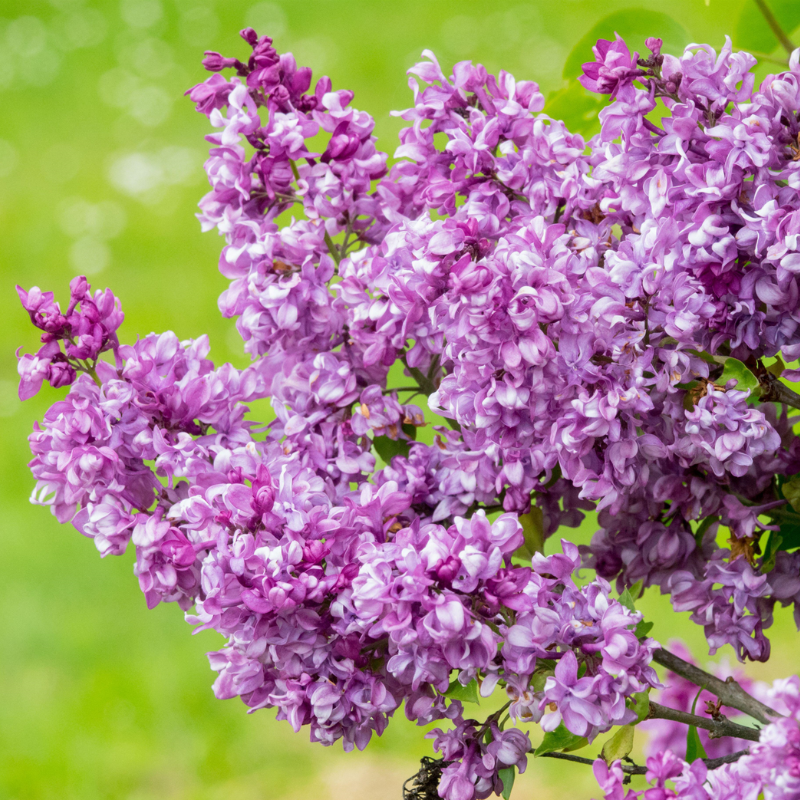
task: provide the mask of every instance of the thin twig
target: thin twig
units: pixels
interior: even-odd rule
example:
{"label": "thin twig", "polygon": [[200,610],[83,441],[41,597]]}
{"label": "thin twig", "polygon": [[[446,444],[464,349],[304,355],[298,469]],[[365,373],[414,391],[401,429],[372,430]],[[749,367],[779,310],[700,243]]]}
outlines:
{"label": "thin twig", "polygon": [[485,505],[475,502],[469,507],[465,513],[465,518],[470,518],[479,510],[483,510],[487,515],[504,509],[502,504],[489,505]]}
{"label": "thin twig", "polygon": [[[405,355],[402,355],[401,360],[409,373],[417,382],[422,393],[428,397],[436,391],[436,387],[431,379],[422,373],[422,371],[415,367],[410,367],[407,362]],[[461,425],[455,420],[450,418],[444,417],[446,423],[451,429],[461,432]]]}
{"label": "thin twig", "polygon": [[708,768],[708,769],[712,770],[722,765],[735,762],[742,757],[749,754],[749,749],[744,749],[725,756],[712,759],[702,759]]}
{"label": "thin twig", "polygon": [[647,719],[664,719],[695,726],[709,731],[712,738],[734,737],[751,741],[759,741],[760,733],[758,729],[747,727],[728,720],[721,716],[717,719],[705,717],[671,708],[651,701]]}
{"label": "thin twig", "polygon": [[324,235],[324,240],[330,254],[338,267],[340,263],[341,259],[341,254],[339,250],[335,244],[330,236],[330,234],[326,231]]}
{"label": "thin twig", "polygon": [[705,686],[706,690],[720,699],[725,706],[736,709],[745,713],[762,723],[767,724],[782,715],[746,693],[736,681],[730,678],[724,681],[694,665],[687,662],[678,656],[660,647],[654,653],[652,660],[698,686]]}
{"label": "thin twig", "polygon": [[796,48],[781,27],[779,23],[769,7],[764,0],[754,0],[759,9],[767,22],[773,33],[790,56],[794,50]]}

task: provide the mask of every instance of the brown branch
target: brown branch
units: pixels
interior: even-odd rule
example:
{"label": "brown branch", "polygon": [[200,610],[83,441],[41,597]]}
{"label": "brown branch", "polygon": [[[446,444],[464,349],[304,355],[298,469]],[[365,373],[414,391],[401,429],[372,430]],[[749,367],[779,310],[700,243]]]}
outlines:
{"label": "brown branch", "polygon": [[724,681],[662,648],[658,648],[654,653],[653,660],[699,687],[703,687],[712,694],[721,699],[725,706],[736,709],[745,713],[762,723],[767,724],[781,715],[745,692],[737,682],[730,678]]}
{"label": "brown branch", "polygon": [[[723,757],[711,759],[702,759],[709,770],[716,769],[724,764],[733,763],[742,757],[749,754],[749,750],[745,749]],[[539,756],[559,759],[591,766],[595,762],[591,759],[562,752],[549,752]],[[623,773],[630,775],[644,775],[648,772],[647,767],[622,762],[621,766]]]}
{"label": "brown branch", "polygon": [[796,48],[781,27],[778,21],[764,0],[754,0],[769,26],[779,42],[790,56],[794,50]]}
{"label": "brown branch", "polygon": [[725,756],[712,759],[702,759],[710,771],[722,765],[735,762],[744,756],[749,754],[749,749],[744,749]]}
{"label": "brown branch", "polygon": [[705,717],[671,708],[651,701],[647,719],[664,719],[695,726],[709,731],[711,738],[733,737],[753,741],[759,741],[760,730],[734,723],[721,716],[717,719]]}
{"label": "brown branch", "polygon": [[759,398],[761,402],[778,402],[795,408],[800,409],[800,395],[783,384],[777,376],[764,370],[759,370],[757,376],[761,389],[761,393]]}

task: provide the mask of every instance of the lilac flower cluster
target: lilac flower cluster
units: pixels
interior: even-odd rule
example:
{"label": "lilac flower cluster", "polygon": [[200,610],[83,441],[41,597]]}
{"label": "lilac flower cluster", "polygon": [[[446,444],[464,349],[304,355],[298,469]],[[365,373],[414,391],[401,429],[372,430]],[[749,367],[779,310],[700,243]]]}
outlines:
{"label": "lilac flower cluster", "polygon": [[37,287],[28,292],[18,287],[18,294],[35,327],[43,331],[41,338],[42,346],[36,354],[19,357],[18,370],[20,377],[19,396],[22,401],[37,394],[45,380],[55,388],[69,385],[75,380],[78,370],[91,371],[102,353],[116,348],[118,344],[116,333],[124,318],[118,301],[110,291],[91,293],[89,285],[84,277],[77,277],[70,284],[70,303],[64,314],[51,292],[41,292]]}
{"label": "lilac flower cluster", "polygon": [[[376,147],[373,118],[351,106],[353,95],[320,78],[247,28],[248,61],[206,53],[210,78],[187,92],[214,129],[206,169],[212,190],[200,202],[200,224],[225,236],[219,268],[230,281],[218,308],[235,322],[253,362],[246,370],[211,364],[207,339],[182,342],[170,332],[122,345],[116,335],[123,316],[111,291],[91,293],[85,278],[75,278],[66,315],[48,292],[19,290],[24,307],[43,334],[39,353],[20,357],[21,398],[33,396],[44,382],[70,388],[31,435],[36,501],[92,539],[103,556],[136,547],[136,574],[149,606],[177,601],[193,625],[222,632],[229,643],[210,657],[218,698],[240,697],[251,709],[272,707],[297,730],[307,724],[313,741],[362,748],[400,706],[420,725],[447,719],[452,727],[431,733],[444,764],[438,791],[448,800],[471,800],[504,790],[502,773],[525,768],[530,742],[521,723],[588,739],[640,719],[635,698],[659,684],[651,664],[658,644],[636,632],[642,615],[611,596],[611,586],[657,585],[705,631],[712,651],[730,643],[740,658],[767,659],[766,630],[778,603],[800,609],[800,555],[779,534],[800,521],[782,488],[800,468],[800,447],[789,412],[738,383],[743,372],[773,391],[784,361],[800,357],[800,63],[754,88],[751,55],[691,45],[680,58],[661,54],[661,41],[648,39],[649,57],[632,56],[624,41],[598,42],[581,82],[613,100],[600,114],[601,131],[588,142],[545,114],[538,85],[461,61],[447,77],[431,52],[410,71],[414,105],[406,110],[394,166]],[[705,767],[660,751],[648,763],[661,796],[704,797]],[[563,526],[574,527],[594,508],[601,528],[587,548],[562,540],[562,554],[543,556],[544,541]],[[508,721],[498,712],[482,723],[464,716],[463,699],[490,695],[499,684],[507,694]],[[607,797],[623,798],[621,767],[602,765],[595,770]],[[429,444],[416,441],[426,413],[411,402],[419,394],[441,419]],[[247,402],[270,397],[275,419],[264,426],[248,417]],[[689,689],[677,681],[664,696],[685,711]],[[598,576],[582,586],[574,580],[582,559]],[[660,99],[670,113],[657,125],[648,117]],[[721,526],[731,531],[728,549],[716,542]]]}

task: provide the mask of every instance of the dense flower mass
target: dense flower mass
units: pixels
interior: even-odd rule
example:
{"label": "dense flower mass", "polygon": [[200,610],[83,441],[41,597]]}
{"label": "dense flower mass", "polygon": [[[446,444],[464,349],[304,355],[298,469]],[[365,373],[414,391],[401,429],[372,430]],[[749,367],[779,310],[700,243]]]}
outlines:
{"label": "dense flower mass", "polygon": [[[219,268],[231,283],[218,300],[221,314],[234,319],[253,363],[245,370],[212,364],[207,339],[181,342],[170,332],[120,344],[120,302],[76,277],[65,313],[49,292],[18,290],[43,345],[19,360],[21,399],[33,396],[45,382],[70,389],[31,434],[36,501],[92,539],[103,556],[136,547],[136,574],[149,607],[175,600],[193,625],[222,632],[229,644],[210,656],[218,698],[241,697],[251,710],[271,706],[297,730],[308,725],[312,741],[363,748],[400,706],[420,725],[447,720],[429,735],[441,758],[438,791],[446,800],[471,800],[506,791],[532,749],[524,724],[540,722],[550,751],[579,746],[660,713],[647,694],[660,685],[651,663],[661,651],[632,604],[638,591],[655,585],[704,629],[711,652],[730,644],[740,660],[769,658],[768,628],[777,604],[800,610],[800,492],[790,488],[800,468],[800,447],[788,409],[800,400],[782,380],[800,377],[783,363],[800,357],[800,71],[799,58],[755,88],[750,55],[693,44],[680,56],[662,54],[659,39],[647,39],[648,58],[641,58],[621,39],[598,42],[581,82],[612,101],[600,113],[601,131],[588,142],[548,115],[538,85],[461,61],[447,76],[431,52],[410,71],[413,96],[392,167],[376,146],[373,118],[351,106],[354,95],[276,51],[270,38],[246,28],[247,62],[208,52],[203,65],[214,74],[187,94],[210,123],[209,192],[200,202],[199,222],[225,236]],[[800,794],[798,683],[789,681],[769,696],[773,715],[747,757],[717,767],[691,757],[680,719],[660,719],[648,765],[646,798],[790,798]],[[715,737],[726,706],[710,701],[701,742],[711,758],[733,756],[746,742]],[[596,510],[600,527],[588,547],[561,540],[561,553],[544,556],[545,540]],[[693,719],[698,685],[688,674],[670,674],[660,700]],[[639,797],[623,789],[624,767],[610,756],[594,767],[609,800]],[[466,716],[464,703],[491,695],[499,685],[509,701],[483,722]],[[270,397],[275,418],[265,426],[248,416],[248,402]],[[597,572],[593,581],[575,581],[581,565]],[[748,778],[753,758],[770,768]],[[753,742],[753,728],[734,727]]]}

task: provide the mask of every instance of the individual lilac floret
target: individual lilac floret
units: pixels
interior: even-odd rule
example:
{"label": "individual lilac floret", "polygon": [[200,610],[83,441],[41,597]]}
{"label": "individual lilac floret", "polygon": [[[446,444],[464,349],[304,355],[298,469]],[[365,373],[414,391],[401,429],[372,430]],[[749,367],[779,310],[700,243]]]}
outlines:
{"label": "individual lilac floret", "polygon": [[619,34],[615,34],[616,38],[613,42],[601,39],[592,48],[596,61],[582,64],[583,74],[577,79],[587,90],[602,94],[610,94],[612,100],[619,94],[629,94],[628,89],[637,78],[644,73],[637,67],[638,53],[631,54],[626,44]]}

